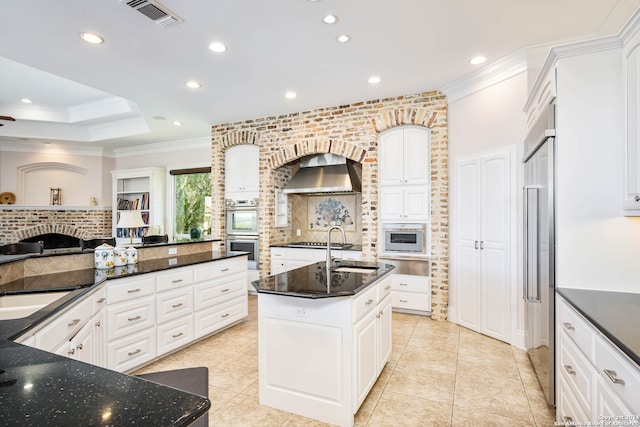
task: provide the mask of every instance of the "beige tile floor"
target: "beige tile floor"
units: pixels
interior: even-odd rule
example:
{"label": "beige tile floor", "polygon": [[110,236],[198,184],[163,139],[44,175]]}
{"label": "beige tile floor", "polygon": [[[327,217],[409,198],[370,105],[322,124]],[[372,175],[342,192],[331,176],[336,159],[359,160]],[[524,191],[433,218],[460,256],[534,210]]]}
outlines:
{"label": "beige tile floor", "polygon": [[[393,350],[391,359],[356,415],[355,426],[553,426],[554,413],[547,405],[526,353],[511,346],[449,322],[437,322],[423,316],[393,313]],[[326,424],[258,404],[257,301],[256,296],[249,296],[249,317],[242,323],[138,370],[135,374],[206,365],[209,369],[209,396],[212,405],[209,414],[209,426],[321,426]]]}

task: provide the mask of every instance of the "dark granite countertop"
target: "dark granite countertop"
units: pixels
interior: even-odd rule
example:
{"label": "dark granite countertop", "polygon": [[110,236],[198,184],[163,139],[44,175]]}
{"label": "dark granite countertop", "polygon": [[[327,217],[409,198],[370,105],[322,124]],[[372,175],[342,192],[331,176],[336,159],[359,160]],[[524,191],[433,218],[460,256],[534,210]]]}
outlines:
{"label": "dark granite countertop", "polygon": [[142,262],[132,271],[120,271],[118,275],[101,274],[101,270],[82,270],[68,275],[66,284],[57,274],[22,279],[22,292],[51,291],[55,288],[73,289],[69,294],[26,318],[0,321],[0,398],[3,408],[0,412],[0,425],[24,426],[57,425],[125,425],[186,426],[210,408],[210,401],[206,398],[125,374],[77,361],[13,342],[8,338],[17,336],[39,323],[86,292],[90,292],[110,278],[118,278],[246,255],[228,255],[224,252],[206,252],[176,257]]}
{"label": "dark granite countertop", "polygon": [[613,292],[564,288],[558,288],[556,292],[560,295],[624,353],[637,364],[640,365],[640,294],[636,293]]}
{"label": "dark granite countertop", "polygon": [[[336,260],[336,265],[330,269],[331,286],[327,286],[326,262],[320,262],[279,274],[274,275],[251,282],[258,293],[266,293],[305,298],[322,298],[348,296],[357,294],[393,270],[394,266],[383,263],[372,263],[360,261],[344,261]],[[340,267],[371,267],[371,272],[335,271]]]}

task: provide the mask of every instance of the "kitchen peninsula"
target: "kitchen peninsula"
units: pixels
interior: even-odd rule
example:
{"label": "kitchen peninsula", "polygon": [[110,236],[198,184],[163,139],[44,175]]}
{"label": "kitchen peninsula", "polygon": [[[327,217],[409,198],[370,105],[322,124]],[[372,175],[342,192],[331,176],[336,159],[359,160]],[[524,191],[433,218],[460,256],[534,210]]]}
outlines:
{"label": "kitchen peninsula", "polygon": [[324,261],[252,282],[258,293],[259,319],[259,391],[261,404],[340,426],[353,426],[355,414],[391,356],[391,291],[390,273],[394,267],[390,264],[339,260],[328,269]]}
{"label": "kitchen peninsula", "polygon": [[[78,260],[93,259],[93,253],[46,256],[37,255],[5,262],[2,266],[8,274],[23,271],[23,275],[3,284],[1,299],[16,293],[60,292],[64,296],[30,315],[0,321],[0,380],[3,386],[0,395],[5,408],[0,415],[0,425],[129,425],[133,424],[185,426],[206,413],[211,404],[207,398],[124,374],[150,361],[236,323],[246,316],[246,254],[229,255],[222,251],[212,251],[212,242],[193,243],[156,245],[141,250],[140,263],[127,270],[93,270]],[[68,257],[79,266],[77,270],[29,276],[43,264],[64,265]],[[143,301],[147,311],[124,316],[128,328],[122,336],[119,313],[138,309]],[[162,310],[168,297],[174,311]],[[140,350],[118,350],[128,345],[139,346]],[[88,329],[88,341],[77,340]],[[167,337],[178,337],[173,344],[163,339]],[[65,317],[69,312],[74,314],[69,322]],[[164,254],[164,258],[155,258],[155,254]],[[171,333],[176,328],[182,328],[186,329]],[[120,360],[121,355],[131,360]]]}

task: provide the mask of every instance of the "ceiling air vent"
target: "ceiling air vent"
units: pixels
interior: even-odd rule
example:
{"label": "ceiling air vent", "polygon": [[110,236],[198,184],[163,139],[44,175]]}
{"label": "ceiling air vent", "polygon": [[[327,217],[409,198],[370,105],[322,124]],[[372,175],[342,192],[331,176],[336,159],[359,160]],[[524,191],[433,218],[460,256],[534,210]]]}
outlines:
{"label": "ceiling air vent", "polygon": [[136,10],[144,15],[160,26],[165,28],[183,22],[183,20],[155,1],[143,0],[120,0],[120,2],[124,2],[130,7]]}

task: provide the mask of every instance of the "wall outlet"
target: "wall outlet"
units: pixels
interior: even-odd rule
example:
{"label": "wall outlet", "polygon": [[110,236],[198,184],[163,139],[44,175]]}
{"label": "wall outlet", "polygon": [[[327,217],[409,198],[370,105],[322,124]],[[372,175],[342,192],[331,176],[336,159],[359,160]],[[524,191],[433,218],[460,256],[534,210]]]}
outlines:
{"label": "wall outlet", "polygon": [[176,255],[177,253],[177,248],[169,248],[168,250],[168,254],[171,255]]}
{"label": "wall outlet", "polygon": [[301,231],[300,229],[296,229],[296,236],[301,236]]}
{"label": "wall outlet", "polygon": [[294,311],[295,316],[300,317],[306,318],[308,315],[306,309],[302,307],[296,307],[295,306]]}
{"label": "wall outlet", "polygon": [[169,266],[177,265],[177,258],[171,258],[167,261],[169,262]]}

